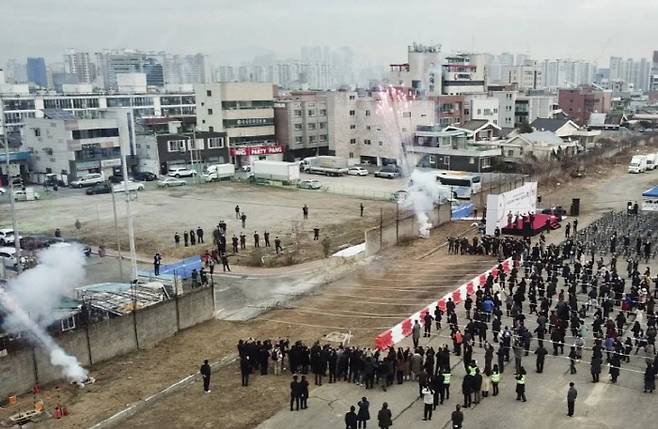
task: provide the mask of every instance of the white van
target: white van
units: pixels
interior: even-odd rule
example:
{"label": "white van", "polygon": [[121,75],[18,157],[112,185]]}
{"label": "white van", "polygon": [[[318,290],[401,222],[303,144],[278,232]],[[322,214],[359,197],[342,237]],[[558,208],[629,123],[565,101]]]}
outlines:
{"label": "white van", "polygon": [[642,173],[646,171],[647,165],[647,157],[644,155],[636,155],[632,157],[632,158],[630,163],[628,167],[628,173]]}
{"label": "white van", "polygon": [[658,163],[658,154],[654,153],[652,153],[646,155],[646,171],[653,170],[656,168],[656,163]]}

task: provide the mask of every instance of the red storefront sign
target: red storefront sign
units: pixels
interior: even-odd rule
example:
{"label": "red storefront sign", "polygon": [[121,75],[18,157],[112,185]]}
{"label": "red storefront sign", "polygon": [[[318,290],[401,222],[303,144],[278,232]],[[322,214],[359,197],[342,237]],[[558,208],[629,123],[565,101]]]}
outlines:
{"label": "red storefront sign", "polygon": [[264,146],[250,146],[230,148],[230,156],[240,156],[259,155],[263,155],[278,154],[283,153],[283,145],[266,145]]}

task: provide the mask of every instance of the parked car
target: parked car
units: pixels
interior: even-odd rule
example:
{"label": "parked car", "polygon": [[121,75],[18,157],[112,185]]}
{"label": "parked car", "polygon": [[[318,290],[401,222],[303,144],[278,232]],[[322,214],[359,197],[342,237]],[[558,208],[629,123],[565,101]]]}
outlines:
{"label": "parked car", "polygon": [[143,191],[145,186],[141,183],[135,182],[131,180],[126,181],[128,182],[123,182],[123,181],[113,186],[112,189],[113,192],[125,192],[126,188],[126,184],[127,185],[128,191]]}
{"label": "parked car", "polygon": [[0,187],[0,196],[4,195],[6,193],[6,189],[2,187]]}
{"label": "parked car", "polygon": [[15,239],[14,230],[11,228],[3,228],[1,229],[0,230],[0,246],[8,245],[12,245],[15,243]]}
{"label": "parked car", "polygon": [[34,236],[21,237],[19,242],[21,249],[32,251],[50,247],[52,244],[65,242],[67,239],[60,237],[55,237],[51,235],[32,235]]}
{"label": "parked car", "polygon": [[[18,265],[18,260],[16,254],[16,249],[13,247],[0,247],[0,259],[5,267],[9,268],[16,269]],[[21,258],[22,263],[24,260],[24,258]]]}
{"label": "parked car", "polygon": [[[38,192],[34,191],[20,190],[15,190],[13,194],[14,196],[14,200],[17,201],[26,201],[34,199],[35,200],[39,200],[40,196]],[[31,193],[32,197],[29,197]]]}
{"label": "parked car", "polygon": [[110,193],[112,192],[112,189],[109,183],[105,182],[102,182],[97,184],[86,190],[86,194],[88,195],[92,195]]}
{"label": "parked car", "polygon": [[396,178],[401,176],[401,172],[399,168],[397,166],[393,165],[386,165],[376,172],[375,172],[374,176],[377,177],[386,178],[391,179]]}
{"label": "parked car", "polygon": [[182,186],[187,184],[188,183],[184,180],[178,178],[172,177],[167,177],[157,182],[159,187],[161,187],[165,188],[169,187]]}
{"label": "parked car", "polygon": [[347,173],[348,175],[363,176],[367,176],[369,173],[367,169],[363,167],[357,166],[352,166],[354,167],[349,167]]}
{"label": "parked car", "polygon": [[175,168],[170,168],[168,171],[167,176],[172,177],[178,178],[183,177],[193,177],[197,175],[197,172],[193,170],[187,168],[181,167],[177,167]]}
{"label": "parked car", "polygon": [[83,176],[76,180],[71,182],[69,186],[76,188],[89,187],[105,181],[104,175],[99,173],[90,173],[89,175]]}
{"label": "parked car", "polygon": [[141,181],[153,181],[157,179],[157,175],[151,172],[138,172],[134,174],[134,180]]}
{"label": "parked car", "polygon": [[322,185],[321,184],[318,180],[312,179],[306,179],[308,180],[303,180],[298,183],[297,187],[301,189],[305,189],[316,190],[321,189]]}

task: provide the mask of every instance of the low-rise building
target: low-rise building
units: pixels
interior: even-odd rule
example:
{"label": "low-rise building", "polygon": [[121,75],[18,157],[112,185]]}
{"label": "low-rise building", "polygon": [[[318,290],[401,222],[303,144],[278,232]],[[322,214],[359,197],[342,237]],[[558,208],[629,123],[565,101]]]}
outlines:
{"label": "low-rise building", "polygon": [[275,129],[276,141],[285,148],[285,157],[290,160],[319,155],[328,155],[329,141],[327,95],[322,92],[306,91],[308,92],[293,92],[289,94],[277,97],[274,106]]}
{"label": "low-rise building", "polygon": [[64,177],[69,181],[90,173],[102,173],[108,177],[121,170],[122,162],[122,148],[128,151],[127,156],[130,166],[134,164],[126,112],[109,112],[106,118],[92,119],[77,119],[67,112],[55,111],[46,114],[47,117],[42,119],[33,118],[26,120],[25,147],[32,151],[31,166],[32,173],[38,175],[53,173]]}
{"label": "low-rise building", "polygon": [[409,90],[389,88],[385,90],[358,93],[353,91],[338,91],[327,93],[329,132],[330,140],[329,153],[340,157],[347,158],[350,163],[366,163],[377,165],[394,163],[400,165],[403,157],[403,145],[412,141],[415,129],[419,125],[432,125],[435,120],[435,101],[414,98],[415,91]]}
{"label": "low-rise building", "polygon": [[535,162],[546,161],[554,158],[561,159],[575,155],[577,151],[578,145],[578,141],[565,141],[551,131],[535,131],[531,133],[519,134],[505,141],[500,141],[495,143],[502,149],[502,158],[505,163],[514,164],[530,163]]}
{"label": "low-rise building", "polygon": [[464,96],[458,95],[451,96],[449,95],[442,95],[432,99],[436,102],[436,123],[443,127],[458,124],[464,122]]}
{"label": "low-rise building", "polygon": [[407,158],[415,165],[422,168],[475,172],[487,172],[493,170],[496,158],[500,156],[502,150],[495,146],[476,144],[468,139],[466,130],[446,130],[438,126],[419,126],[416,130],[413,145],[406,146]]}
{"label": "low-rise building", "polygon": [[516,96],[514,111],[515,125],[526,123],[528,124],[539,118],[552,118],[559,109],[556,97],[552,95],[524,95],[520,94]]}
{"label": "low-rise building", "polygon": [[261,159],[283,160],[283,146],[277,143],[275,134],[274,119],[274,88],[272,83],[246,82],[222,82],[210,84],[199,84],[195,85],[197,121],[197,129],[209,132],[226,132],[229,148],[229,152],[233,162],[237,166],[253,165],[253,161]]}
{"label": "low-rise building", "polygon": [[443,79],[442,83],[444,95],[458,95],[478,93],[482,93],[486,91],[486,69],[484,57],[478,55],[462,54],[457,54],[446,57],[442,67],[442,72]]}
{"label": "low-rise building", "polygon": [[563,111],[573,119],[579,126],[585,126],[588,122],[591,113],[609,113],[611,105],[612,92],[608,90],[601,90],[593,86],[582,86],[575,89],[560,89],[558,93],[558,102]]}
{"label": "low-rise building", "polygon": [[502,130],[499,126],[488,120],[472,120],[460,125],[447,126],[444,131],[460,131],[464,132],[467,140],[473,142],[477,142],[498,140]]}
{"label": "low-rise building", "polygon": [[529,125],[536,131],[549,131],[556,134],[556,135],[564,140],[574,140],[581,128],[572,120],[565,118],[537,118]]}

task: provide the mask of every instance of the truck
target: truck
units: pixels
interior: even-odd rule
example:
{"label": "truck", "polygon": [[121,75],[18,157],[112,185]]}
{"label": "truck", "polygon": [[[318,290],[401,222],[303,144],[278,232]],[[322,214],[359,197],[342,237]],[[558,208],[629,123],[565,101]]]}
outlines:
{"label": "truck", "polygon": [[632,158],[628,167],[628,173],[642,173],[646,171],[647,165],[647,159],[646,155],[636,155],[632,157]]}
{"label": "truck", "polygon": [[207,182],[223,180],[230,180],[235,174],[235,166],[229,163],[227,164],[219,164],[211,165],[207,166],[202,175],[203,179]]}
{"label": "truck", "polygon": [[651,153],[646,155],[647,160],[646,165],[646,171],[653,170],[657,167],[658,159],[658,154],[654,153]]}
{"label": "truck", "polygon": [[300,164],[303,171],[312,174],[320,174],[330,176],[341,176],[348,173],[347,161],[343,158],[332,156],[317,156],[315,157],[309,157],[302,160]]}
{"label": "truck", "polygon": [[300,176],[300,167],[298,162],[293,162],[260,160],[253,163],[253,176],[255,180],[272,180],[287,183],[293,183],[299,180]]}

